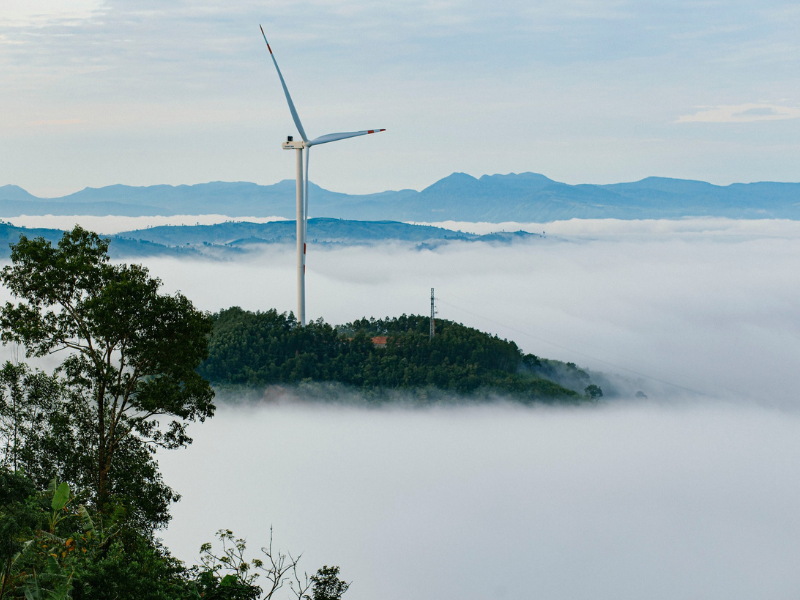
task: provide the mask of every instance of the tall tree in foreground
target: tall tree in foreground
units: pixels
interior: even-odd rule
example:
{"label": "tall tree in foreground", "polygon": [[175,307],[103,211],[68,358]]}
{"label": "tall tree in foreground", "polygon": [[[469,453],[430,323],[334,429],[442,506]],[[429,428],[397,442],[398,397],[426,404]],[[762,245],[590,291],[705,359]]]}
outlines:
{"label": "tall tree in foreground", "polygon": [[144,529],[162,526],[168,521],[168,504],[176,496],[163,482],[152,456],[156,448],[176,448],[188,444],[187,423],[214,415],[213,390],[195,370],[207,355],[207,342],[213,326],[210,319],[181,294],[159,294],[160,280],[150,276],[147,269],[139,265],[110,264],[107,240],[78,227],[65,234],[56,247],[42,238],[30,239],[23,236],[12,247],[11,264],[3,269],[0,278],[17,301],[0,308],[0,340],[22,344],[28,357],[42,357],[61,352],[66,356],[56,372],[64,385],[59,416],[50,423],[51,456],[57,456],[61,478],[91,492],[93,501],[101,512],[111,501],[130,505]]}

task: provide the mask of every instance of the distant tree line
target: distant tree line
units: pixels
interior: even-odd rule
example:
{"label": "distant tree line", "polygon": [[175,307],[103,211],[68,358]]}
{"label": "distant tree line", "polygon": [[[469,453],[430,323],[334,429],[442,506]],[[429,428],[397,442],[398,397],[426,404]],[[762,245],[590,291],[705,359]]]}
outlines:
{"label": "distant tree line", "polygon": [[436,336],[429,338],[429,317],[409,315],[382,319],[361,319],[336,328],[320,319],[300,328],[293,315],[275,311],[251,312],[234,307],[212,315],[214,325],[209,347],[209,355],[198,371],[213,383],[258,386],[316,381],[337,382],[365,390],[431,388],[466,396],[498,393],[524,402],[554,400],[559,401],[580,401],[585,397],[535,373],[542,364],[536,356],[523,353],[515,343],[448,320],[436,320]]}

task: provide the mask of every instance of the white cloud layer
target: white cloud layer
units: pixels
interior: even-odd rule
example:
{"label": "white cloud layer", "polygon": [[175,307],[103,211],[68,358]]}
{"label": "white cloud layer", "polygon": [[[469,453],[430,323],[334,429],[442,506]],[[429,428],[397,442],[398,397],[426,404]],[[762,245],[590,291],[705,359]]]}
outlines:
{"label": "white cloud layer", "polygon": [[[346,600],[433,598],[448,600],[478,600],[511,598],[621,600],[696,598],[715,600],[788,599],[797,596],[800,525],[795,501],[800,493],[800,416],[757,408],[696,401],[675,405],[621,405],[582,410],[495,408],[418,411],[363,411],[341,408],[275,407],[224,409],[206,425],[195,428],[196,442],[190,449],[161,456],[167,480],[184,494],[164,541],[182,558],[191,559],[218,528],[232,528],[256,549],[266,541],[272,523],[279,547],[304,553],[303,564],[310,572],[325,564],[341,565],[343,577],[354,582]],[[279,600],[290,599],[289,590],[280,591]]]}
{"label": "white cloud layer", "polygon": [[[324,317],[328,322],[343,323],[360,317],[427,313],[431,286],[440,299],[439,314],[514,340],[527,351],[637,378],[639,374],[714,396],[746,398],[754,402],[792,406],[796,404],[796,366],[800,358],[800,320],[795,300],[800,294],[800,282],[787,274],[800,272],[800,230],[794,221],[732,221],[721,219],[689,219],[677,221],[571,221],[547,224],[547,239],[519,245],[453,244],[429,252],[396,245],[328,249],[310,244],[308,261],[307,304],[310,318]],[[184,262],[166,259],[148,261],[154,273],[162,277],[168,289],[180,289],[209,311],[237,304],[249,310],[295,310],[294,247],[277,247],[238,263]],[[664,390],[657,381],[642,379],[646,393]]]}
{"label": "white cloud layer", "polygon": [[283,217],[230,217],[225,215],[211,214],[202,215],[142,216],[138,217],[116,216],[58,215],[23,215],[12,217],[7,220],[18,227],[70,229],[79,224],[85,228],[102,234],[111,235],[121,232],[163,225],[209,225],[233,221],[255,222],[260,223],[282,220],[287,220]]}
{"label": "white cloud layer", "polygon": [[104,0],[4,0],[0,8],[0,27],[6,26],[17,27],[35,27],[58,23],[63,26],[73,24],[78,21],[86,20],[98,15],[104,6]]}
{"label": "white cloud layer", "polygon": [[681,123],[698,122],[709,123],[747,123],[761,121],[770,121],[800,118],[800,108],[770,104],[748,103],[737,105],[726,105],[714,107],[705,107],[693,114],[680,116],[676,122]]}

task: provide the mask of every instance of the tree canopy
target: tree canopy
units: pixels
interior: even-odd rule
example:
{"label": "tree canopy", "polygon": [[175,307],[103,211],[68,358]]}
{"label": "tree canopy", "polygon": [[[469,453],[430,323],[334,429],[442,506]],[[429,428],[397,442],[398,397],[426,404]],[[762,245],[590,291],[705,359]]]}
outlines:
{"label": "tree canopy", "polygon": [[[93,493],[93,499],[100,508],[113,497],[125,499],[140,518],[159,528],[169,519],[165,508],[175,496],[165,487],[151,457],[156,447],[175,448],[188,444],[187,423],[214,415],[213,390],[195,369],[207,356],[207,341],[213,325],[209,317],[195,308],[185,296],[158,293],[162,281],[150,276],[147,269],[139,265],[111,264],[108,254],[108,241],[79,227],[63,235],[56,246],[43,238],[29,239],[23,236],[12,248],[11,264],[3,269],[0,278],[16,300],[0,308],[0,340],[22,344],[28,357],[65,354],[54,379],[42,379],[36,400],[48,406],[38,412],[49,415],[48,422],[38,425],[40,442],[50,445],[59,476]],[[9,398],[19,397],[22,389],[34,389],[19,382],[35,377],[23,370],[7,368],[3,378]],[[37,464],[25,465],[32,475],[42,471]]]}
{"label": "tree canopy", "polygon": [[214,383],[257,386],[308,381],[332,381],[367,390],[431,388],[467,396],[485,392],[497,392],[522,401],[545,400],[578,400],[580,395],[534,373],[533,368],[540,363],[537,357],[522,352],[516,344],[448,320],[437,320],[435,338],[429,339],[429,318],[413,315],[382,319],[362,319],[336,328],[320,320],[299,326],[293,315],[275,311],[251,312],[235,307],[214,314],[214,332],[209,345],[209,356],[198,371]]}

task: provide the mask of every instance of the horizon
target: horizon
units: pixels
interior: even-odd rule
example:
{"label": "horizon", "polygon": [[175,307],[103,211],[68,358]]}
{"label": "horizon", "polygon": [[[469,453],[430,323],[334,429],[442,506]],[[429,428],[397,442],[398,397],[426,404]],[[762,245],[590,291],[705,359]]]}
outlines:
{"label": "horizon", "polygon": [[[651,179],[706,183],[716,187],[728,187],[736,185],[767,184],[800,184],[800,180],[796,181],[763,180],[743,181],[735,181],[725,184],[720,184],[700,179],[692,179],[654,175],[649,175],[636,180],[615,181],[606,183],[586,182],[569,183],[552,178],[545,174],[532,171],[528,171],[501,173],[485,173],[477,176],[463,171],[455,171],[420,188],[406,187],[400,188],[382,189],[377,191],[354,193],[340,191],[322,186],[310,179],[309,183],[327,191],[354,196],[362,196],[390,192],[413,191],[418,193],[444,180],[456,175],[466,175],[476,180],[480,180],[487,177],[502,176],[538,175],[557,183],[573,186],[585,185],[592,186],[600,186],[635,183],[639,183]],[[214,184],[251,184],[261,187],[270,187],[287,183],[296,184],[295,179],[287,178],[271,183],[258,183],[254,181],[240,180],[217,180],[201,181],[193,183],[155,183],[139,185],[120,183],[113,183],[97,187],[88,185],[72,190],[60,196],[42,196],[32,193],[29,189],[14,183],[8,183],[0,185],[0,190],[7,187],[20,189],[39,199],[47,200],[64,198],[86,190],[97,190],[112,187],[146,188],[157,187],[168,187],[175,188],[200,186]]]}

